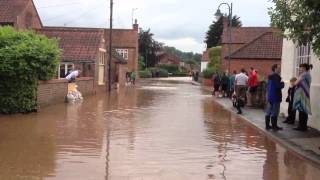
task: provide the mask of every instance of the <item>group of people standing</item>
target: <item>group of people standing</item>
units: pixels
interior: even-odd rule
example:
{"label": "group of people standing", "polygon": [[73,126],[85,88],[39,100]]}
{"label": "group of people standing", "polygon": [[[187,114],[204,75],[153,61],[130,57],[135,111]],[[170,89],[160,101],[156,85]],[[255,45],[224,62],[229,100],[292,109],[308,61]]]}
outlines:
{"label": "group of people standing", "polygon": [[[308,123],[308,115],[311,115],[310,90],[311,83],[312,77],[311,79],[310,71],[314,66],[307,64],[301,64],[299,68],[300,74],[298,78],[294,77],[290,81],[290,87],[288,90],[288,96],[285,101],[288,102],[288,116],[284,123],[295,124],[296,115],[296,111],[300,112],[299,113],[299,122],[298,126],[294,129],[298,131],[308,131],[307,121]],[[277,125],[280,108],[280,105],[282,101],[282,90],[285,86],[280,75],[280,68],[276,65],[272,65],[272,73],[268,79],[268,106],[265,118],[266,130],[272,129],[276,131],[284,129]]]}
{"label": "group of people standing", "polygon": [[[226,72],[221,75],[215,73],[212,78],[214,86],[213,95],[217,97],[229,97],[232,99],[234,107],[238,110],[238,114],[242,114],[242,109],[245,105],[252,106],[256,100],[259,83],[257,70],[252,67],[251,66],[249,74],[245,69],[241,69],[240,74],[235,71],[229,77]],[[299,111],[299,123],[295,130],[300,131],[308,131],[307,121],[308,123],[308,117],[311,113],[310,93],[311,79],[310,70],[312,70],[313,66],[309,64],[301,64],[299,70],[299,78],[293,77],[290,81],[290,86],[288,90],[288,97],[285,99],[288,104],[288,115],[286,119],[283,123],[291,124],[295,124],[296,116],[296,112]],[[271,67],[272,73],[268,76],[267,89],[267,108],[265,118],[265,128],[268,130],[272,129],[276,131],[283,130],[283,128],[278,126],[278,118],[280,110],[280,106],[282,101],[282,91],[285,86],[280,75],[281,68],[276,63]]]}
{"label": "group of people standing", "polygon": [[255,101],[258,88],[258,74],[256,70],[252,67],[251,66],[249,74],[245,69],[242,69],[238,74],[237,71],[233,71],[232,75],[228,76],[227,73],[223,73],[221,77],[219,74],[214,74],[213,78],[212,78],[214,86],[214,89],[213,94],[217,97],[228,97],[232,99],[234,107],[236,107],[238,111],[238,114],[242,114],[242,112],[241,108],[245,106],[247,103],[248,107],[253,105]]}

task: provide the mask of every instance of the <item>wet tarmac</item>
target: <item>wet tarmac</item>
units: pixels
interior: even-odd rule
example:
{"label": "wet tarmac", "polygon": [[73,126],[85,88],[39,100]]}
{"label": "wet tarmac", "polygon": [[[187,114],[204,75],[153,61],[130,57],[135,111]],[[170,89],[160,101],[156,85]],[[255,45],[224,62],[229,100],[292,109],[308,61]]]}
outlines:
{"label": "wet tarmac", "polygon": [[213,101],[211,95],[197,87],[182,81],[172,80],[149,80],[134,88],[130,87],[108,95],[99,95],[85,98],[84,102],[75,104],[61,104],[42,109],[39,113],[24,115],[0,116],[0,180],[43,180],[157,180],[204,180],[208,179],[247,180],[317,180],[320,176],[319,168],[288,151],[280,145],[273,142],[246,124],[243,120],[239,119],[223,109]]}

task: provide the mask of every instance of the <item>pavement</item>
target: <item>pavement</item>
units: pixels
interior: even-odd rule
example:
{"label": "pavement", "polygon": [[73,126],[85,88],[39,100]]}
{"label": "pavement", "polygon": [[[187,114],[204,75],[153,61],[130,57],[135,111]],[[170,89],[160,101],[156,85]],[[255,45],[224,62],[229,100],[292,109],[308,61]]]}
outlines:
{"label": "pavement", "polygon": [[[312,162],[316,166],[320,167],[320,131],[315,129],[311,128],[306,132],[299,132],[292,129],[296,126],[281,123],[284,121],[284,117],[279,119],[278,125],[284,128],[284,130],[276,132],[272,130],[265,130],[265,119],[264,121],[265,114],[264,110],[260,109],[249,108],[247,107],[243,109],[243,114],[241,115],[236,114],[236,109],[232,106],[232,102],[227,98],[217,98],[213,97],[215,101],[219,104],[225,109],[229,111],[235,115],[240,117],[245,120],[248,124],[275,141],[294,153],[303,158]],[[212,87],[206,87],[202,86],[202,88],[208,91],[212,92]],[[201,85],[198,83],[192,83],[195,85]]]}

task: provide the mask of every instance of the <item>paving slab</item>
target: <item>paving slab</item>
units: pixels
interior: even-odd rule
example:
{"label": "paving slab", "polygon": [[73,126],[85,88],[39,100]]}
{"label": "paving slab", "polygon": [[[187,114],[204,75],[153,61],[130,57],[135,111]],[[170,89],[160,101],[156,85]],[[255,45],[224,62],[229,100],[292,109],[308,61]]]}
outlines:
{"label": "paving slab", "polygon": [[[284,128],[284,130],[276,132],[271,130],[265,130],[265,123],[264,121],[265,113],[263,109],[247,108],[247,107],[243,109],[243,115],[237,115],[236,110],[232,105],[231,99],[225,98],[217,98],[213,97],[213,100],[219,104],[225,109],[231,112],[235,115],[240,117],[248,122],[252,126],[270,138],[276,141],[284,146],[291,151],[295,153],[303,158],[308,160],[312,162],[316,165],[320,167],[320,131],[315,129],[311,128],[306,132],[300,132],[292,129],[296,126],[282,123],[284,120],[284,118],[279,118],[278,125]],[[207,87],[201,86],[204,90],[212,92],[213,89],[211,87]],[[200,85],[197,83],[191,83],[195,85]]]}

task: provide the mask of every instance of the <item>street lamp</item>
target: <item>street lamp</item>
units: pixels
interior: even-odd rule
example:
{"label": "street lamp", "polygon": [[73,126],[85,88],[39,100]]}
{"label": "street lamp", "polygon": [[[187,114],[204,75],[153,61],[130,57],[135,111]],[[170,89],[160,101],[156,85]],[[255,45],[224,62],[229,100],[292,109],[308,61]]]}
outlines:
{"label": "street lamp", "polygon": [[224,16],[223,15],[221,12],[220,7],[223,5],[227,5],[229,12],[228,18],[229,22],[228,29],[228,73],[232,72],[230,71],[231,61],[231,50],[232,40],[231,36],[232,30],[232,11],[233,5],[231,2],[230,6],[228,3],[221,3],[218,7],[217,12],[215,14],[216,18],[219,19]]}
{"label": "street lamp", "polygon": [[137,8],[132,8],[132,24],[134,24],[134,12],[139,9]]}

